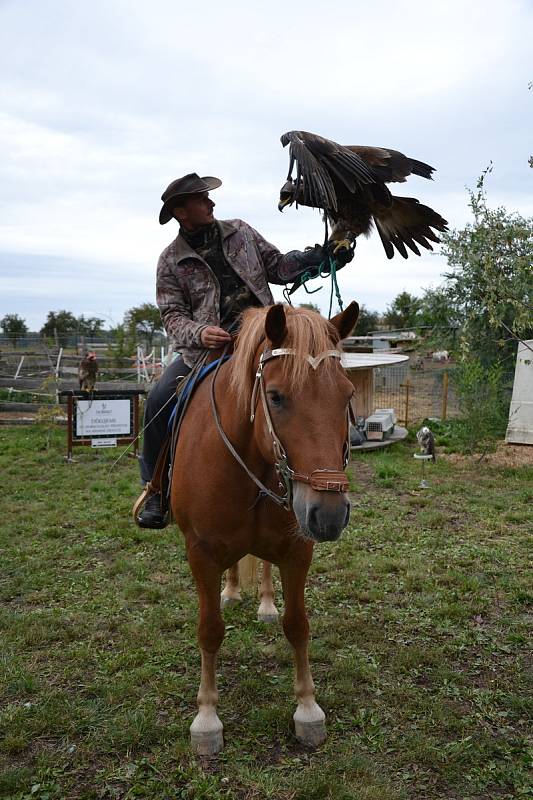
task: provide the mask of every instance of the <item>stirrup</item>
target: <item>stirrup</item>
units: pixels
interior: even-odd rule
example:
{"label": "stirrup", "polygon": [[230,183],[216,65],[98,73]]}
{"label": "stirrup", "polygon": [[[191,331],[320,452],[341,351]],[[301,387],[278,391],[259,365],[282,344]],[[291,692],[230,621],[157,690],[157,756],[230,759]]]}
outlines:
{"label": "stirrup", "polygon": [[156,492],[150,481],[146,483],[146,484],[142,492],[134,504],[132,509],[132,513],[135,524],[140,527],[139,522],[139,515],[147,500],[150,495],[160,493]]}

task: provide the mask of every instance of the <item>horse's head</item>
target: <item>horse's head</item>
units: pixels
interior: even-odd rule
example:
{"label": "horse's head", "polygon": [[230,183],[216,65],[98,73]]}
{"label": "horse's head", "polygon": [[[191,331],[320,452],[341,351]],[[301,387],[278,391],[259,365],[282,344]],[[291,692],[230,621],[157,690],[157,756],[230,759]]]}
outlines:
{"label": "horse's head", "polygon": [[[344,473],[349,447],[349,406],[354,390],[340,363],[339,341],[347,336],[355,324],[359,310],[355,301],[343,312],[329,322],[313,311],[280,305],[273,306],[258,319],[261,311],[251,311],[244,321],[237,348],[237,363],[243,349],[255,347],[252,364],[254,370],[241,387],[241,394],[247,395],[248,411],[252,416],[255,441],[265,462],[276,465],[302,534],[317,541],[336,540],[348,522],[350,506],[347,496],[348,481]],[[238,379],[238,373],[234,373],[234,388]],[[252,323],[256,327],[252,335],[250,328]],[[252,388],[250,376],[256,377]]]}

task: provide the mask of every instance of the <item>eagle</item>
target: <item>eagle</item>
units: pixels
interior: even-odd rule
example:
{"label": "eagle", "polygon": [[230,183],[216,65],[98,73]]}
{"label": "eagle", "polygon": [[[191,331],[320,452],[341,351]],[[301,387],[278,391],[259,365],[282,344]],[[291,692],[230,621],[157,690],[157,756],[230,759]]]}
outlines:
{"label": "eagle", "polygon": [[95,352],[86,352],[85,355],[79,363],[78,372],[80,391],[88,392],[92,392],[95,386],[98,369],[98,365]]}
{"label": "eagle", "polygon": [[[431,243],[440,241],[435,232],[447,231],[447,221],[437,212],[413,198],[393,196],[385,184],[404,181],[411,173],[431,180],[435,168],[392,149],[358,145],[344,146],[315,134],[303,131],[290,131],[281,136],[282,146],[289,146],[290,165],[287,180],[280,190],[279,211],[292,204],[321,208],[331,226],[330,242],[335,243],[334,252],[341,247],[349,247],[361,233],[369,236],[374,222],[388,258],[393,258],[396,249],[404,258],[408,257],[407,249],[420,256],[419,245],[429,250],[433,249]],[[291,177],[296,163],[296,178]]]}

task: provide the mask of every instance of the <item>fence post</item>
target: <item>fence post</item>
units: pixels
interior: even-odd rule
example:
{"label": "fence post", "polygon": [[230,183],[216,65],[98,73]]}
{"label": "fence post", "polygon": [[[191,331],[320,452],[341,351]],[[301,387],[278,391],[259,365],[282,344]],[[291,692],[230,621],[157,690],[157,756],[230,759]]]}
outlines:
{"label": "fence post", "polygon": [[409,377],[405,384],[406,391],[405,406],[405,426],[408,427],[409,411],[409,403],[410,387],[411,385]]}
{"label": "fence post", "polygon": [[63,348],[61,347],[58,354],[55,370],[55,376],[56,380],[59,378],[60,374],[60,366],[61,360],[63,353]]}
{"label": "fence post", "polygon": [[18,379],[23,363],[25,359],[25,355],[22,355],[16,371],[14,377],[15,380]]}
{"label": "fence post", "polygon": [[441,418],[444,422],[446,420],[447,412],[448,391],[448,387],[449,381],[448,371],[446,370],[443,375],[442,400],[442,405]]}

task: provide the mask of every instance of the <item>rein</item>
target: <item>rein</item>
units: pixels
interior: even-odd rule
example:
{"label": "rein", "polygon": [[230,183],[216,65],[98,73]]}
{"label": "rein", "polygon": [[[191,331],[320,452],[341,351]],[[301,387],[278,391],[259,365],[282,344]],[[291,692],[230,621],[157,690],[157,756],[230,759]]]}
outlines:
{"label": "rein", "polygon": [[[310,475],[296,472],[289,466],[286,452],[275,430],[268,405],[264,383],[263,372],[265,364],[274,358],[285,355],[296,355],[296,351],[290,348],[277,348],[272,350],[265,349],[260,357],[251,398],[250,423],[254,422],[258,393],[261,398],[267,427],[271,437],[275,460],[274,467],[280,479],[280,488],[284,489],[284,495],[278,495],[262,483],[246,465],[235,449],[222,427],[215,400],[215,383],[222,360],[215,371],[211,385],[211,402],[213,414],[218,431],[227,447],[236,460],[259,489],[259,497],[266,496],[285,510],[290,510],[293,496],[293,481],[307,482],[315,491],[346,492],[350,486],[345,473],[337,470],[323,469],[314,470]],[[315,357],[310,355],[304,356],[315,371],[326,357],[341,358],[341,353],[337,350],[328,350]],[[347,412],[347,436],[343,456],[343,468],[348,464],[350,449],[350,420],[353,414],[352,403]]]}

